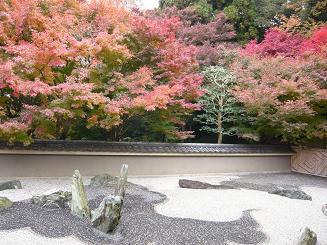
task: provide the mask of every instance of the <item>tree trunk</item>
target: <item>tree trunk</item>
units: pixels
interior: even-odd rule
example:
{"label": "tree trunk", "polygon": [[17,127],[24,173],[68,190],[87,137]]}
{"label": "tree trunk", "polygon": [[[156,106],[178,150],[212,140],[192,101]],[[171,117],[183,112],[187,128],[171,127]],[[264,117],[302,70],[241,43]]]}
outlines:
{"label": "tree trunk", "polygon": [[212,4],[212,7],[213,11],[217,10],[218,8],[217,0],[211,0]]}
{"label": "tree trunk", "polygon": [[218,140],[217,138],[217,143],[220,144],[222,143],[222,136],[223,138],[222,129],[222,116],[221,112],[218,112],[217,119],[217,132],[218,130],[217,136]]}

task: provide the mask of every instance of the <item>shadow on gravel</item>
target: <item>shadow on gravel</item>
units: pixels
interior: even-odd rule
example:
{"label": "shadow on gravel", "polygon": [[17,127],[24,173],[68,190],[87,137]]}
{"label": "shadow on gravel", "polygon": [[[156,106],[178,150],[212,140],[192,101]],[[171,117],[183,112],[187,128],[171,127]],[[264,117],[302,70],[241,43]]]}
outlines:
{"label": "shadow on gravel", "polygon": [[[4,230],[19,229],[29,227],[35,232],[42,236],[55,238],[69,236],[74,236],[83,242],[91,244],[118,244],[143,245],[150,244],[157,245],[192,244],[196,245],[201,244],[209,244],[214,245],[227,244],[227,242],[233,242],[243,244],[258,244],[266,239],[265,235],[260,229],[260,225],[250,216],[251,210],[244,211],[242,217],[237,220],[229,222],[210,222],[192,219],[187,219],[167,217],[159,214],[154,211],[154,205],[164,202],[167,196],[158,193],[152,192],[143,187],[129,183],[122,213],[121,221],[114,234],[110,235],[104,234],[92,228],[89,220],[80,218],[71,214],[69,208],[52,210],[43,208],[29,203],[30,200],[14,203],[13,207],[7,210],[0,212],[0,230]],[[104,196],[112,193],[112,189],[86,186],[86,189],[90,203],[91,209],[94,209],[101,201]],[[217,210],[217,212],[223,212],[223,210]]]}

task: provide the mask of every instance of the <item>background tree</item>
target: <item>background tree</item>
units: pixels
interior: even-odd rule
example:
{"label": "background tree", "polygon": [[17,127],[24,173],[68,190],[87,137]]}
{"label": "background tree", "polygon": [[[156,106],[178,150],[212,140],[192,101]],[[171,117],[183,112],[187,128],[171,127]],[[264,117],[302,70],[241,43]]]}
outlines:
{"label": "background tree", "polygon": [[240,42],[244,43],[253,38],[262,38],[266,29],[270,28],[272,26],[279,25],[281,21],[279,17],[283,12],[285,8],[284,5],[287,0],[280,0],[276,1],[268,0],[231,0],[223,1],[213,0],[211,1],[199,0],[181,1],[177,0],[161,0],[161,8],[164,9],[174,6],[181,10],[188,8],[192,8],[196,10],[198,14],[208,20],[217,13],[224,11],[233,23],[238,33],[237,36]]}
{"label": "background tree", "polygon": [[204,88],[206,93],[199,101],[202,107],[201,113],[195,119],[203,125],[201,130],[211,133],[215,133],[217,136],[217,143],[220,144],[223,142],[223,135],[235,135],[236,131],[235,124],[238,120],[242,120],[243,112],[242,108],[231,92],[231,90],[236,83],[235,78],[227,69],[219,66],[210,66],[204,68],[202,72],[204,76]]}
{"label": "background tree", "polygon": [[[236,61],[232,67],[238,82],[234,94],[239,101],[243,103],[250,118],[248,128],[244,129],[244,133],[256,135],[264,141],[272,142],[275,140],[280,141],[284,141],[295,144],[308,144],[325,145],[327,133],[326,123],[327,107],[326,72],[325,52],[327,39],[322,28],[309,38],[299,38],[298,36],[289,34],[268,32],[264,41],[258,44],[250,44],[245,50],[245,56],[241,59],[235,59]],[[284,35],[283,41],[280,43],[275,40],[275,36]],[[315,43],[313,46],[309,43]]]}
{"label": "background tree", "polygon": [[[8,141],[20,141],[26,143],[33,138],[50,139],[57,138],[64,139],[69,138],[78,139],[90,136],[108,140],[119,140],[129,135],[120,134],[119,125],[126,124],[125,120],[139,116],[148,124],[149,131],[161,138],[174,140],[190,136],[190,132],[177,132],[183,129],[183,121],[190,112],[198,108],[196,99],[203,94],[199,88],[203,80],[198,71],[198,64],[196,58],[196,48],[179,42],[176,35],[180,23],[177,18],[165,18],[160,21],[147,19],[141,16],[135,15],[126,10],[122,1],[93,1],[89,2],[70,0],[62,4],[62,0],[26,0],[22,1],[0,1],[0,10],[2,14],[0,26],[0,137]],[[159,121],[164,121],[169,127],[163,128],[153,127],[149,118],[155,118]]]}
{"label": "background tree", "polygon": [[294,1],[289,1],[284,4],[284,11],[280,14],[281,16],[282,23],[281,27],[282,29],[292,33],[299,33],[305,35],[311,35],[312,31],[313,31],[326,23],[327,19],[327,0],[307,0],[303,1],[293,0]]}
{"label": "background tree", "polygon": [[257,17],[257,13],[255,9],[254,3],[250,0],[233,0],[228,6],[224,8],[224,12],[228,18],[232,20],[234,24],[236,31],[238,40],[242,43],[244,43],[251,39],[258,37],[259,32],[258,27],[255,22],[255,20]]}
{"label": "background tree", "polygon": [[227,18],[225,14],[221,12],[216,14],[214,18],[210,20],[205,20],[191,7],[180,10],[174,7],[172,8],[166,8],[160,12],[155,11],[147,14],[147,18],[153,18],[157,19],[166,18],[178,17],[181,21],[177,34],[178,39],[188,45],[193,45],[197,47],[197,59],[200,65],[216,65],[224,63],[230,58],[224,57],[225,53],[231,53],[230,50],[236,51],[238,47],[235,39],[236,35],[233,25]]}

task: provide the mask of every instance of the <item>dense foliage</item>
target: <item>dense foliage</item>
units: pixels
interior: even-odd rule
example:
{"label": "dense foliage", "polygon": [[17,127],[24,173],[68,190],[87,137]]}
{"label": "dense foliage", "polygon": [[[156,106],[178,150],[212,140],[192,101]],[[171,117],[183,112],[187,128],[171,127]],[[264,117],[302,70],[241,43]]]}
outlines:
{"label": "dense foliage", "polygon": [[7,0],[0,3],[0,138],[7,141],[29,143],[33,138],[50,139],[78,139],[152,141],[174,141],[190,139],[197,141],[223,142],[237,142],[245,140],[273,143],[285,142],[294,144],[323,146],[327,141],[327,46],[326,1],[298,0],[287,1],[237,0],[220,1],[210,0],[161,0],[159,9],[148,11],[125,7],[123,0],[94,0],[90,1],[70,0]]}
{"label": "dense foliage", "polygon": [[[203,78],[197,73],[196,48],[178,42],[175,35],[180,21],[175,18],[162,19],[160,22],[132,14],[123,7],[119,1],[94,1],[86,2],[74,0],[20,0],[0,1],[1,20],[0,31],[0,95],[0,138],[11,141],[29,142],[31,138],[82,138],[89,134],[106,138],[116,134],[115,139],[123,136],[116,129],[125,121],[138,116],[142,117],[147,127],[159,133],[161,137],[184,138],[190,133],[179,130],[183,123],[183,117],[198,107],[196,100],[203,92],[199,89]],[[157,124],[164,121],[164,125]]]}
{"label": "dense foliage", "polygon": [[244,44],[248,41],[255,38],[261,40],[266,30],[272,27],[280,26],[282,29],[292,33],[311,34],[311,31],[316,29],[327,21],[327,0],[241,0],[228,0],[224,1],[216,0],[160,0],[160,7],[163,9],[174,6],[181,10],[189,7],[195,9],[198,15],[208,20],[209,17],[215,15],[215,13],[223,11],[233,23],[236,30],[238,41]]}
{"label": "dense foliage", "polygon": [[294,35],[275,29],[268,30],[264,40],[258,44],[254,42],[249,43],[243,52],[243,56],[233,64],[233,71],[237,77],[238,83],[234,90],[234,94],[244,105],[249,115],[252,119],[247,128],[243,128],[244,133],[258,136],[270,141],[276,139],[297,144],[313,144],[319,142],[326,142],[327,136],[327,75],[326,51],[327,45],[327,29],[324,27],[314,32],[311,37],[306,39],[296,34]]}

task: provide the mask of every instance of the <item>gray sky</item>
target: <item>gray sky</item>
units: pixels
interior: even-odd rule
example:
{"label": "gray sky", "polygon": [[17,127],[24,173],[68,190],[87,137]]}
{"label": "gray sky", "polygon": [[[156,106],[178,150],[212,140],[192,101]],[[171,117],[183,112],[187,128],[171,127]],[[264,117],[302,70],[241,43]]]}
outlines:
{"label": "gray sky", "polygon": [[158,7],[159,1],[160,0],[139,0],[141,6],[139,6],[143,9],[152,9],[156,7]]}

